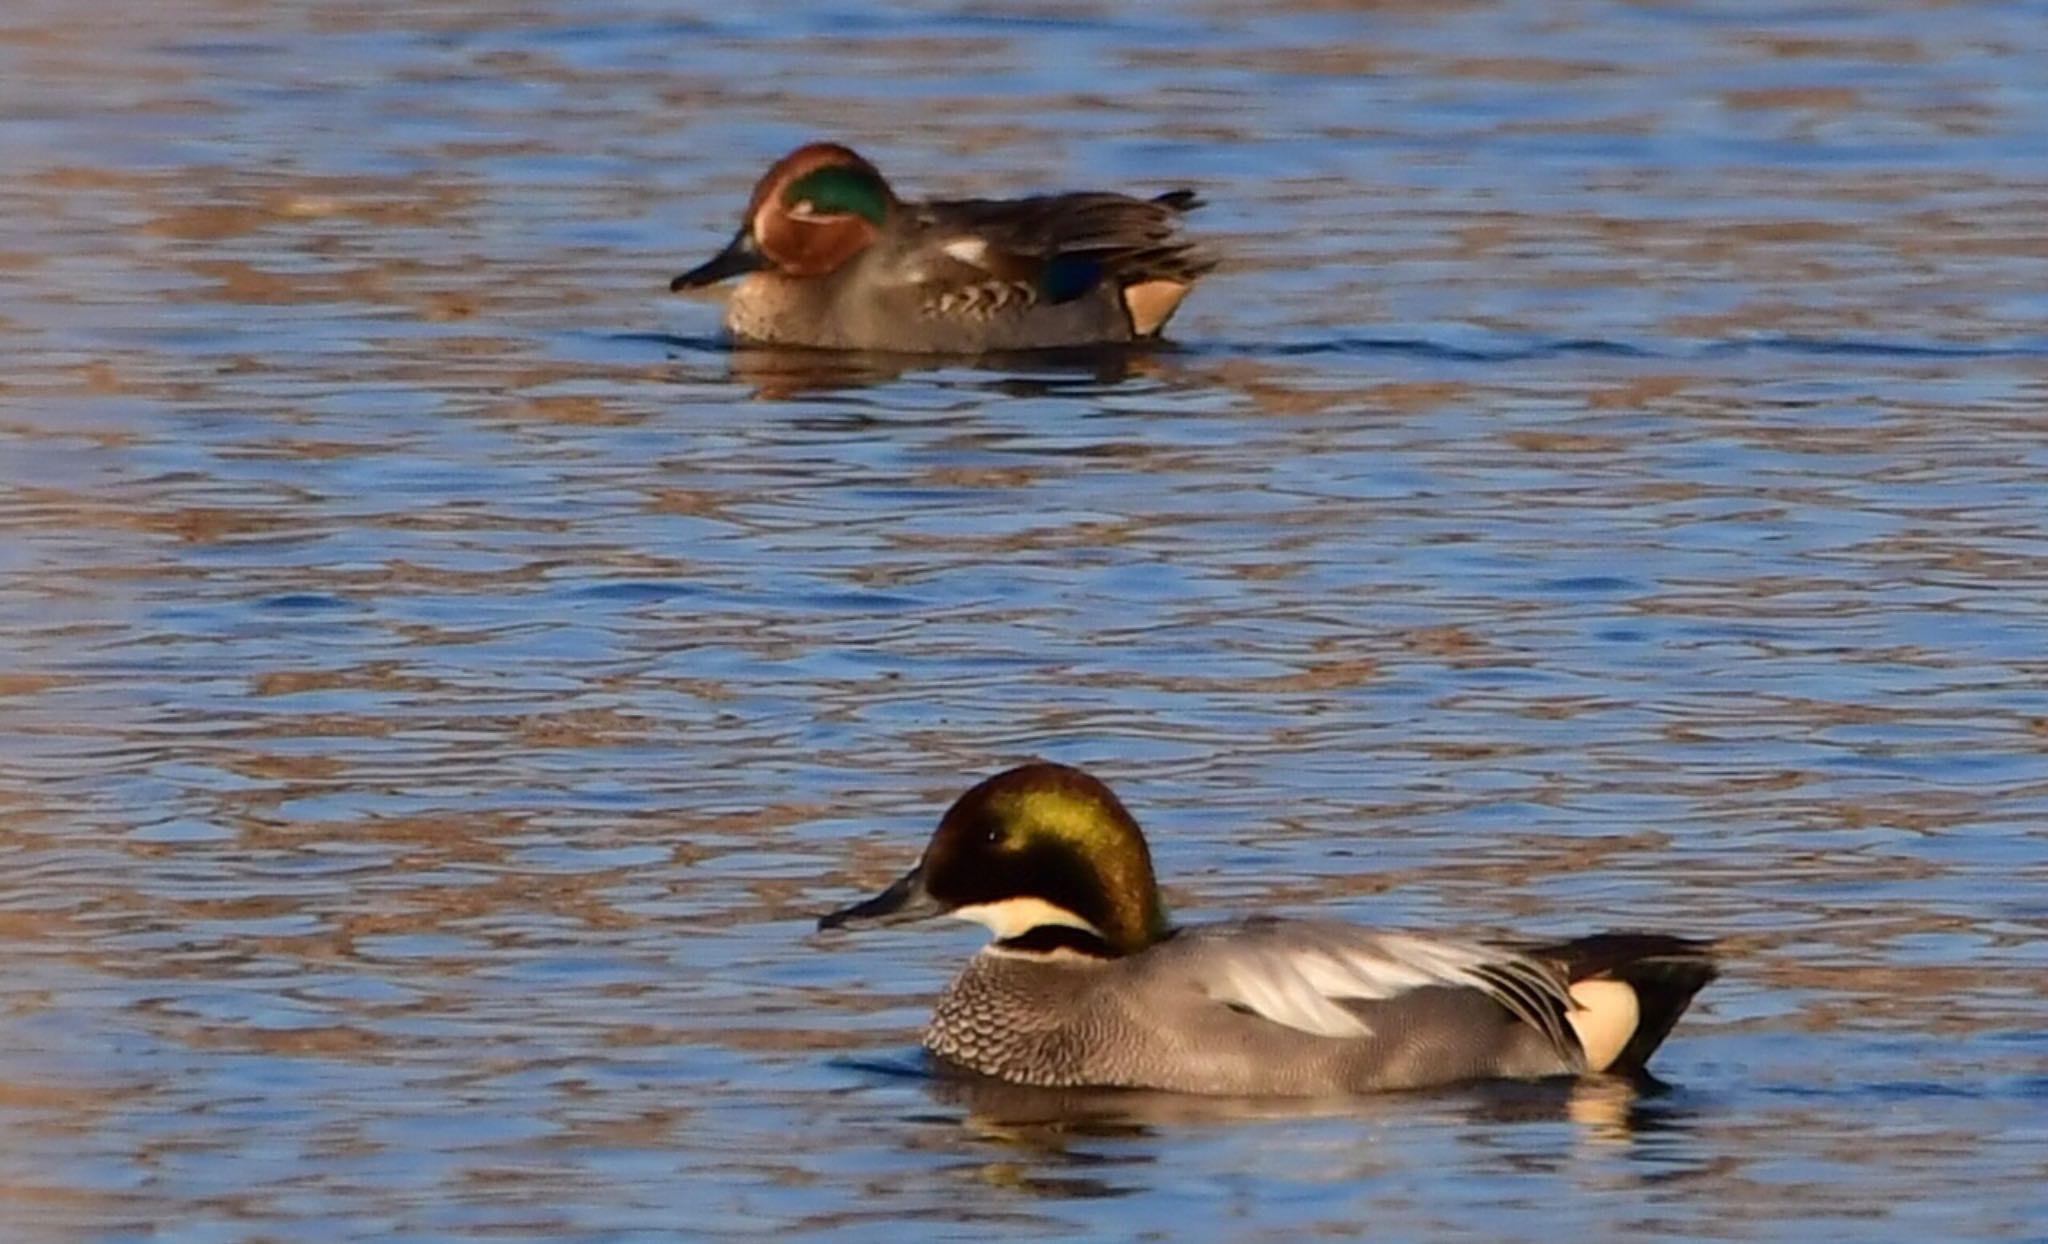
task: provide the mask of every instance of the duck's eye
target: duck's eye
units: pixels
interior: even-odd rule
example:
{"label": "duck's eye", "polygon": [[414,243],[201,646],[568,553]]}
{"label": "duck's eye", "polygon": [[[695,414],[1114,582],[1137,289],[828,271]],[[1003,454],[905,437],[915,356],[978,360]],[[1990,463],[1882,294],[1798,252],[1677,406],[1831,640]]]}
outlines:
{"label": "duck's eye", "polygon": [[984,832],[984,838],[987,845],[998,846],[1002,844],[1005,838],[1005,833],[1000,826],[991,825]]}

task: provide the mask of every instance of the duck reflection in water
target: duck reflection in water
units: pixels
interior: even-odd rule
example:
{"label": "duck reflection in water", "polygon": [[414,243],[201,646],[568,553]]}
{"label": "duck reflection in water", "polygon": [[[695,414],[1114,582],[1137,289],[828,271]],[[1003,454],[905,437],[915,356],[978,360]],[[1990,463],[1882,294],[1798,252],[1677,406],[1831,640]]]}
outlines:
{"label": "duck reflection in water", "polygon": [[663,338],[670,347],[685,348],[705,362],[676,362],[670,378],[679,383],[735,383],[748,387],[756,399],[779,400],[811,394],[872,388],[890,384],[908,377],[971,370],[970,383],[975,387],[1011,397],[1093,392],[1133,380],[1172,378],[1172,348],[1153,346],[1101,346],[993,354],[961,358],[768,346],[739,345],[728,349],[710,341]]}
{"label": "duck reflection in water", "polygon": [[[1384,1146],[1426,1136],[1455,1148],[1486,1151],[1486,1161],[1516,1168],[1565,1170],[1594,1158],[1625,1160],[1646,1183],[1686,1176],[1688,1165],[1674,1160],[1697,1117],[1685,1094],[1649,1077],[1597,1076],[1528,1082],[1488,1081],[1400,1093],[1309,1098],[1211,1097],[1143,1090],[1036,1088],[966,1073],[907,1051],[902,1059],[859,1060],[859,1070],[917,1082],[920,1103],[904,1111],[922,1149],[935,1143],[958,1159],[952,1166],[959,1177],[1049,1201],[1097,1200],[1151,1192],[1152,1177],[1118,1172],[1166,1161],[1162,1148],[1212,1129],[1256,1129],[1251,1141],[1301,1179],[1346,1184],[1384,1175],[1394,1165]],[[925,1099],[948,1112],[935,1117]]]}
{"label": "duck reflection in water", "polygon": [[965,1111],[964,1125],[984,1137],[1061,1149],[1061,1138],[1138,1136],[1202,1125],[1300,1120],[1386,1121],[1448,1115],[1470,1125],[1572,1123],[1586,1143],[1623,1146],[1641,1137],[1684,1129],[1692,1115],[1682,1093],[1651,1077],[1599,1076],[1532,1081],[1485,1081],[1402,1093],[1314,1098],[1214,1097],[1129,1089],[1051,1089],[1026,1086],[955,1070],[933,1059],[924,1080],[934,1100]]}

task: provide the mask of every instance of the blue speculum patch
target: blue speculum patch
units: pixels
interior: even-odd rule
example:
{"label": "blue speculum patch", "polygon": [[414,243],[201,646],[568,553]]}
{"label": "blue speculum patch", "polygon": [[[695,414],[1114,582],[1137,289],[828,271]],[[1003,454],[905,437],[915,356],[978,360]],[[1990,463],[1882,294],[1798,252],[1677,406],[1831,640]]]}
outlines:
{"label": "blue speculum patch", "polygon": [[1049,302],[1057,304],[1079,297],[1095,286],[1102,275],[1102,266],[1098,261],[1082,256],[1065,255],[1056,257],[1048,263],[1040,283],[1041,292]]}

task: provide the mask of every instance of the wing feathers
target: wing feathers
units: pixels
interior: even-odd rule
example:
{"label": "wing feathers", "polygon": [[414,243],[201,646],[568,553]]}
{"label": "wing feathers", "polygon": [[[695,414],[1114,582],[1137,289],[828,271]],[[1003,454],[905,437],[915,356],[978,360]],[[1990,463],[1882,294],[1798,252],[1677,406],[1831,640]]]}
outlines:
{"label": "wing feathers", "polygon": [[[1049,303],[1065,302],[1106,279],[1121,287],[1153,280],[1168,280],[1186,284],[1215,267],[1216,259],[1179,235],[1178,217],[1201,204],[1192,191],[1173,191],[1150,200],[1104,192],[1083,192],[1010,200],[957,200],[928,203],[919,208],[918,225],[943,237],[936,249],[961,267],[956,272],[928,274],[937,282],[956,285],[983,283],[1024,284]],[[1085,272],[1087,279],[1075,288],[1074,276]]]}
{"label": "wing feathers", "polygon": [[1502,947],[1371,932],[1321,921],[1252,920],[1185,931],[1198,986],[1213,1000],[1302,1031],[1330,1037],[1364,1037],[1372,1030],[1345,1001],[1389,1001],[1418,988],[1445,987],[1478,989],[1536,1031],[1569,1060],[1583,1056],[1567,1017],[1574,1004],[1562,974],[1544,962]]}

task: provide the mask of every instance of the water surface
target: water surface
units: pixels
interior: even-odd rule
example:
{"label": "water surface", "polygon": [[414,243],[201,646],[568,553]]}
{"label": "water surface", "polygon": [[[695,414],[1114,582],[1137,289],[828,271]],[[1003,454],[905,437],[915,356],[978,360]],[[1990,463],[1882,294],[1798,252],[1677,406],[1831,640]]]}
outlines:
{"label": "water surface", "polygon": [[[0,1223],[13,1241],[1161,1238],[2020,1240],[2048,1237],[2048,447],[2048,247],[2041,230],[2048,10],[2037,4],[1569,5],[786,6],[182,4],[28,2],[0,20],[0,845]],[[1021,1094],[925,1078],[910,1052],[930,998],[977,939],[963,926],[819,939],[811,919],[894,876],[968,781],[1033,755],[1091,766],[1135,809],[1181,916],[1270,908],[1472,933],[1654,927],[1725,938],[1729,964],[1658,1060],[1670,1092],[1520,1085],[1304,1106]],[[1177,350],[1132,358],[944,366],[727,353],[712,303],[668,297],[665,281],[721,245],[766,162],[819,135],[855,143],[911,194],[1195,185],[1211,203],[1193,223],[1230,258],[1176,320]]]}

